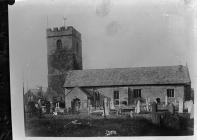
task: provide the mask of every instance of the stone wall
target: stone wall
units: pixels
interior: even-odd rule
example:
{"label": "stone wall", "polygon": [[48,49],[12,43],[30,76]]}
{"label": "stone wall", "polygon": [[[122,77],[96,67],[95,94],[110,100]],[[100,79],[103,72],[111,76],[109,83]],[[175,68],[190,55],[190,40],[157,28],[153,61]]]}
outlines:
{"label": "stone wall", "polygon": [[169,97],[169,101],[178,101],[179,98],[182,98],[184,101],[184,86],[179,85],[181,86],[173,85],[175,86],[138,86],[120,87],[110,87],[96,88],[96,90],[97,90],[102,94],[113,99],[113,92],[118,89],[119,93],[120,102],[125,101],[127,101],[127,105],[128,103],[128,88],[132,89],[130,90],[137,89],[141,89],[141,95],[142,99],[144,99],[149,98],[151,102],[155,100],[156,98],[160,98],[161,102],[165,102],[165,97],[167,94],[167,89],[174,89],[174,91],[175,97],[170,99]]}

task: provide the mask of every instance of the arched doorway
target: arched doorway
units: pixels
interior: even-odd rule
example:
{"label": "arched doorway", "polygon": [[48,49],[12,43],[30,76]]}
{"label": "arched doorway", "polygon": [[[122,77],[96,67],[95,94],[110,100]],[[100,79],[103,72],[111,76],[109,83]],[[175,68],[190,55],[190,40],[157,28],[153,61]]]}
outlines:
{"label": "arched doorway", "polygon": [[71,106],[73,113],[79,113],[79,111],[81,103],[79,98],[76,98],[71,101]]}

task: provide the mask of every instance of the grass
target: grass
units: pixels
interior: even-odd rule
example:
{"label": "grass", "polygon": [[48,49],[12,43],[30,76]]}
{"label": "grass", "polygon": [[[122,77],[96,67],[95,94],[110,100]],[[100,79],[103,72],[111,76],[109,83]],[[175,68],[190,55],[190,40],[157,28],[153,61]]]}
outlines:
{"label": "grass", "polygon": [[[26,136],[37,136],[58,137],[81,137],[102,136],[106,136],[106,131],[116,131],[116,136],[152,136],[185,135],[192,135],[193,133],[194,132],[190,129],[186,129],[190,126],[187,126],[178,130],[176,129],[169,128],[162,126],[158,126],[153,124],[149,121],[145,119],[141,118],[120,118],[104,119],[106,118],[100,119],[78,119],[78,122],[81,122],[81,124],[75,125],[71,123],[69,123],[75,119],[61,118],[56,118],[44,117],[39,119],[35,117],[28,120],[26,124]],[[191,125],[193,124],[191,119],[190,122],[185,124]]]}

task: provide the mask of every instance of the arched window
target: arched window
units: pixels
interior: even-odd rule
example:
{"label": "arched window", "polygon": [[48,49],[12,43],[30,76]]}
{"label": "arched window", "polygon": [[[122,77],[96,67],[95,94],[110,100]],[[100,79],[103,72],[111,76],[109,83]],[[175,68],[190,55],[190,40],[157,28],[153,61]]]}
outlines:
{"label": "arched window", "polygon": [[56,46],[57,44],[57,49],[61,49],[62,47],[62,41],[61,40],[57,40]]}

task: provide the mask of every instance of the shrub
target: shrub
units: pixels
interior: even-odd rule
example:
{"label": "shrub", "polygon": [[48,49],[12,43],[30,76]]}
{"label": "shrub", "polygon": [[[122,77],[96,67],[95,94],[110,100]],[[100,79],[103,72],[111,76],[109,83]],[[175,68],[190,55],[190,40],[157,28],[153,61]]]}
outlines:
{"label": "shrub", "polygon": [[180,119],[178,115],[179,114],[173,114],[175,115],[168,113],[166,113],[161,121],[161,125],[166,126],[164,127],[168,127],[174,129],[180,129]]}

